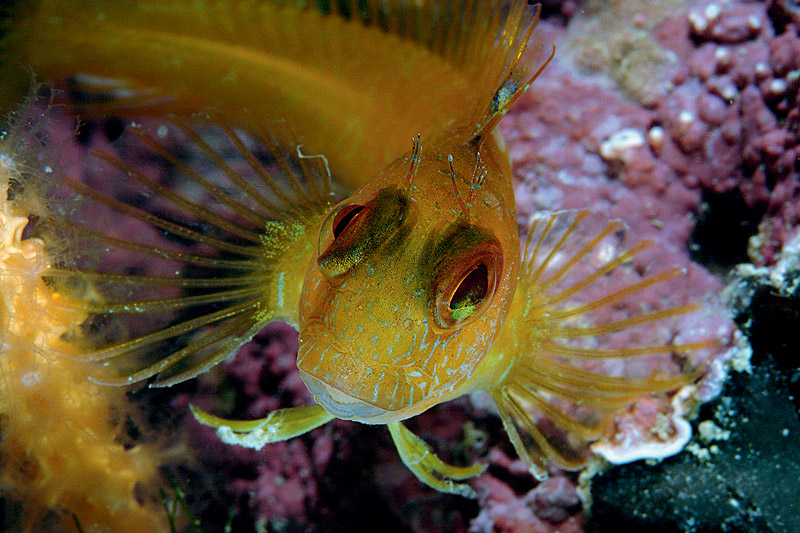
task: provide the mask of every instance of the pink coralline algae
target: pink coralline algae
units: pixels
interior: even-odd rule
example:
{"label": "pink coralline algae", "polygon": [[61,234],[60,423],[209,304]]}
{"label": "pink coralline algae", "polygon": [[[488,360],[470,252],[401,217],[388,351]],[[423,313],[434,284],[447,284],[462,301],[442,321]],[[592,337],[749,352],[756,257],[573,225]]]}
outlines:
{"label": "pink coralline algae", "polygon": [[[655,65],[654,78],[664,77],[661,97],[644,107],[627,100],[617,86],[608,83],[612,73],[583,77],[566,61],[555,61],[502,124],[519,182],[516,188],[521,227],[525,227],[530,214],[540,210],[588,207],[627,222],[633,240],[648,238],[659,243],[660,260],[685,266],[689,272],[689,291],[696,295],[720,291],[721,279],[690,260],[686,248],[720,273],[737,261],[772,262],[784,241],[796,233],[798,218],[798,75],[800,42],[794,20],[785,4],[701,2],[672,13],[651,29],[655,40],[675,57],[674,65]],[[612,445],[662,431],[685,443],[689,424],[675,424],[661,400],[650,398],[638,402],[618,418],[614,433],[605,442]],[[679,334],[691,336],[692,325],[718,332],[721,338],[732,338],[734,327],[717,302],[703,324],[681,324]],[[725,373],[716,362],[694,392],[701,401],[715,396]],[[488,499],[480,519],[503,514],[489,511],[495,500]],[[707,237],[702,228],[703,223],[717,231]],[[559,28],[551,28],[558,46],[561,41]],[[560,48],[558,57],[569,57],[571,51]],[[718,246],[733,248],[714,255]],[[604,37],[594,34],[593,40],[600,43]]]}
{"label": "pink coralline algae", "polygon": [[743,4],[733,5],[726,3],[707,2],[691,9],[687,17],[694,37],[721,43],[740,43],[757,37],[765,27],[766,15],[762,7],[750,4]]}
{"label": "pink coralline algae", "polygon": [[698,180],[701,189],[709,195],[735,194],[743,201],[742,205],[759,223],[759,232],[750,241],[749,251],[752,261],[770,265],[798,222],[798,157],[800,153],[798,131],[798,83],[800,79],[800,42],[788,3],[726,3],[704,2],[692,8],[685,19],[673,19],[660,30],[664,35],[688,34],[696,45],[687,48],[677,45],[673,38],[665,44],[681,55],[683,67],[671,78],[675,89],[657,106],[657,119],[667,132],[669,142],[676,144],[679,150],[672,150],[663,157],[682,176]]}
{"label": "pink coralline algae", "polygon": [[566,533],[575,533],[583,531],[583,522],[580,516],[575,515],[575,510],[579,508],[580,503],[574,483],[564,477],[555,477],[543,482],[523,496],[519,496],[511,487],[489,474],[484,474],[476,483],[482,505],[482,509],[478,516],[471,522],[470,531],[477,533],[497,531],[528,531],[538,533],[550,532],[558,525],[558,531]]}
{"label": "pink coralline algae", "polygon": [[[193,436],[191,445],[198,461],[225,481],[221,497],[231,502],[231,507],[273,528],[290,522],[300,526],[308,526],[308,516],[319,510],[320,490],[318,485],[333,454],[333,442],[330,430],[324,428],[314,431],[307,437],[269,445],[259,451],[223,444],[212,429],[201,425],[192,419],[186,419],[186,428]],[[173,402],[174,407],[185,410],[190,402],[208,409],[234,409],[236,405],[225,404],[227,400],[246,402],[246,408],[240,415],[245,418],[260,418],[277,408],[312,403],[312,398],[302,383],[294,363],[297,349],[297,335],[293,329],[280,322],[267,327],[241,348],[233,360],[223,365],[225,372],[214,372],[198,378],[197,389],[189,395],[179,395]],[[222,397],[218,394],[221,385],[230,393]]]}

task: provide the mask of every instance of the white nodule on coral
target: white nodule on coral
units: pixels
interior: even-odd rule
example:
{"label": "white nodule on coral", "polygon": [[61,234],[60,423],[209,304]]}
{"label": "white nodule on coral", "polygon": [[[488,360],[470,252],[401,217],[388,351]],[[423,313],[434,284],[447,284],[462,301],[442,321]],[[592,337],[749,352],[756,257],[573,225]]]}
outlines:
{"label": "white nodule on coral", "polygon": [[700,13],[696,11],[690,11],[687,17],[690,24],[693,30],[697,33],[701,33],[705,31],[708,27],[708,19]]}
{"label": "white nodule on coral", "polygon": [[714,57],[717,62],[721,65],[726,66],[730,65],[732,57],[729,48],[725,46],[720,46],[715,49],[714,53]]}
{"label": "white nodule on coral", "polygon": [[698,439],[703,445],[696,441],[690,443],[686,446],[686,450],[693,455],[700,461],[705,461],[710,460],[711,456],[719,453],[719,447],[715,444],[709,444],[715,441],[727,440],[730,436],[731,432],[718,426],[711,420],[702,421],[698,426]]}
{"label": "white nodule on coral", "polygon": [[729,362],[732,369],[737,372],[745,372],[752,375],[752,367],[751,363],[752,349],[746,339],[742,337],[736,346],[732,347],[730,351],[731,355]]}
{"label": "white nodule on coral", "polygon": [[692,433],[691,425],[684,417],[690,410],[691,400],[694,396],[695,386],[687,385],[680,389],[675,395],[671,403],[673,412],[664,420],[660,421],[659,426],[666,422],[667,427],[651,428],[641,428],[637,431],[614,436],[612,441],[602,440],[595,442],[591,447],[592,451],[611,463],[616,464],[624,464],[643,459],[662,459],[679,453],[691,439]]}
{"label": "white nodule on coral", "polygon": [[665,141],[666,135],[663,128],[659,126],[652,126],[648,131],[648,140],[652,149],[655,151],[659,151],[663,148]]}
{"label": "white nodule on coral", "polygon": [[613,134],[605,141],[600,145],[600,154],[604,159],[609,161],[620,160],[624,161],[628,159],[629,150],[643,146],[645,142],[644,135],[638,130],[631,128],[627,128]]}
{"label": "white nodule on coral", "polygon": [[604,265],[608,263],[613,260],[617,256],[618,252],[618,248],[614,244],[610,243],[605,243],[597,249],[596,258],[595,256],[598,265]]}
{"label": "white nodule on coral", "polygon": [[793,276],[787,276],[789,272],[800,270],[800,231],[785,243],[781,251],[778,262],[772,269],[769,275],[770,282],[777,288],[787,293],[792,293],[796,290],[797,284],[800,281]]}
{"label": "white nodule on coral", "polygon": [[705,16],[709,20],[716,20],[720,15],[722,11],[721,7],[715,3],[710,3],[706,5],[706,6],[703,12]]}
{"label": "white nodule on coral", "polygon": [[769,90],[772,94],[776,96],[781,95],[785,93],[788,87],[787,82],[782,79],[778,78],[773,80],[769,83]]}
{"label": "white nodule on coral", "polygon": [[678,120],[681,124],[687,125],[695,121],[696,117],[695,113],[689,110],[684,110],[679,113]]}
{"label": "white nodule on coral", "polygon": [[731,103],[738,97],[738,90],[735,85],[731,84],[727,84],[721,89],[720,94],[721,97]]}
{"label": "white nodule on coral", "polygon": [[711,420],[702,421],[698,426],[698,437],[704,442],[708,443],[713,441],[726,440],[730,439],[731,432],[718,426]]}
{"label": "white nodule on coral", "polygon": [[754,71],[757,77],[761,78],[765,78],[770,75],[772,71],[767,63],[762,61],[762,62],[755,63]]}

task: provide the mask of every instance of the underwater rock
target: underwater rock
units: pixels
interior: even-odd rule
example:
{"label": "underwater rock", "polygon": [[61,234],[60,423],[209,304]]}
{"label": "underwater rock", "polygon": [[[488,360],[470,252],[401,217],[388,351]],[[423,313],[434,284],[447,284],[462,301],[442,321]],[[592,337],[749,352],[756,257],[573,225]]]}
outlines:
{"label": "underwater rock", "polygon": [[[682,40],[672,35],[663,41],[687,68],[679,69],[672,81],[675,87],[657,106],[659,121],[681,150],[665,150],[663,159],[685,179],[698,179],[704,192],[704,204],[711,205],[733,195],[743,199],[744,205],[739,211],[719,210],[719,216],[735,232],[744,226],[750,235],[747,252],[755,264],[770,264],[777,260],[777,253],[791,236],[791,228],[797,225],[800,179],[797,161],[800,154],[798,131],[798,89],[800,77],[800,45],[796,26],[787,15],[788,2],[775,4],[736,2],[703,2],[692,8],[687,15],[693,33]],[[728,33],[711,36],[719,26]],[[737,261],[732,260],[721,267],[730,269]],[[754,220],[758,226],[757,233],[750,230]],[[726,20],[737,21],[734,25],[721,23]],[[687,47],[687,37],[696,41]],[[741,261],[741,253],[734,254]]]}
{"label": "underwater rock", "polygon": [[800,447],[796,446],[800,427],[796,407],[787,388],[788,377],[769,360],[754,363],[752,375],[741,373],[732,376],[721,397],[701,409],[700,417],[717,429],[707,439],[702,432],[687,447],[692,453],[684,453],[656,465],[636,464],[615,468],[593,480],[590,531],[646,530],[656,532],[703,531],[749,531],[776,532],[796,531],[800,529],[800,492],[796,481],[800,475]]}
{"label": "underwater rock", "polygon": [[776,532],[800,530],[800,447],[796,444],[800,430],[800,367],[796,355],[796,346],[787,333],[800,327],[800,235],[784,247],[777,264],[770,268],[755,268],[751,265],[740,265],[726,291],[726,297],[752,348],[752,357],[732,361],[733,372],[719,398],[702,406],[695,426],[698,431],[685,453],[654,466],[636,464],[614,469],[592,480],[591,531],[617,531],[621,527],[662,532],[726,530]]}

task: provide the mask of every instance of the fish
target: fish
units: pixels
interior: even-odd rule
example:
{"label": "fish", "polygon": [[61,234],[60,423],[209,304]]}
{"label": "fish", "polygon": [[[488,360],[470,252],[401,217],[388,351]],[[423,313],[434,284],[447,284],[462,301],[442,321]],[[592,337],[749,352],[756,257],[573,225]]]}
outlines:
{"label": "fish", "polygon": [[[652,305],[643,295],[685,275],[681,268],[660,268],[642,253],[654,244],[648,241],[625,247],[625,225],[582,210],[539,213],[520,238],[509,155],[496,125],[552,58],[555,48],[543,47],[532,34],[541,9],[527,2],[225,2],[213,3],[43,0],[22,9],[1,47],[3,60],[29,65],[43,80],[73,87],[72,105],[86,113],[158,117],[126,128],[126,142],[142,149],[95,150],[82,179],[64,178],[52,204],[60,206],[39,223],[39,238],[64,249],[43,276],[61,292],[85,295],[79,310],[91,316],[71,341],[98,369],[98,384],[170,386],[194,377],[226,359],[270,321],[283,320],[299,330],[298,369],[316,404],[279,409],[258,420],[230,420],[190,407],[197,421],[215,428],[224,442],[257,448],[306,433],[336,418],[387,426],[403,462],[424,483],[440,491],[476,498],[466,480],[484,471],[485,464],[448,465],[402,422],[443,402],[482,390],[491,396],[516,451],[536,479],[546,479],[548,463],[574,470],[586,465],[589,447],[613,416],[645,394],[666,393],[696,380],[704,371],[692,355],[717,348],[718,340],[636,342],[642,331],[663,328],[703,307],[695,301]],[[606,371],[609,361],[659,361],[635,377]],[[126,162],[126,153],[150,153],[154,162]]]}

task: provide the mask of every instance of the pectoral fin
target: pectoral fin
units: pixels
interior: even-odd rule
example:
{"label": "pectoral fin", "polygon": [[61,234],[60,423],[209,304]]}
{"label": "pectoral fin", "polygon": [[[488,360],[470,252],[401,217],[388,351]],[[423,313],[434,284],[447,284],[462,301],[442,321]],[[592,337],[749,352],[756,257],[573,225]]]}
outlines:
{"label": "pectoral fin", "polygon": [[624,248],[625,225],[615,220],[596,230],[589,211],[567,211],[543,215],[533,222],[524,251],[517,293],[505,325],[488,357],[507,361],[505,373],[497,386],[487,387],[496,403],[512,443],[533,474],[540,479],[546,478],[548,460],[565,469],[581,469],[589,455],[588,444],[599,438],[609,419],[644,395],[668,392],[699,378],[701,371],[692,362],[701,350],[710,351],[720,346],[716,338],[690,343],[675,343],[675,319],[698,310],[700,304],[685,300],[671,283],[679,282],[685,272],[679,268],[660,268],[657,261],[646,261],[641,253],[653,244],[646,241]]}
{"label": "pectoral fin", "polygon": [[167,386],[193,377],[228,357],[270,321],[279,319],[297,325],[299,296],[306,269],[315,251],[319,224],[332,203],[331,183],[323,157],[303,154],[285,124],[253,124],[246,136],[212,114],[206,114],[199,125],[172,117],[150,130],[131,125],[124,135],[124,156],[96,151],[87,182],[64,180],[65,190],[59,191],[58,210],[38,225],[42,237],[56,249],[53,254],[58,260],[46,273],[49,282],[78,302],[90,318],[70,340],[79,346],[86,360],[97,361],[105,371],[94,378],[99,383],[128,384],[158,376],[152,385]]}

